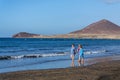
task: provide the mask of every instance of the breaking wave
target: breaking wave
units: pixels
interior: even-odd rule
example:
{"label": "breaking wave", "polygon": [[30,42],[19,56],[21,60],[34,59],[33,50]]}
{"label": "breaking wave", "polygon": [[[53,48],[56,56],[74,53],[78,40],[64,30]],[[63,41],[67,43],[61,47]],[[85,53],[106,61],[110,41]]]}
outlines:
{"label": "breaking wave", "polygon": [[[0,60],[5,60],[16,59],[29,58],[35,58],[48,57],[61,56],[67,55],[71,53],[67,52],[57,52],[59,53],[55,53],[43,54],[27,54],[23,55],[11,56],[8,55],[4,56],[0,56]],[[99,54],[109,52],[106,50],[98,50],[94,51],[85,51],[84,54]]]}
{"label": "breaking wave", "polygon": [[4,60],[15,59],[28,58],[35,58],[46,57],[50,57],[59,56],[63,56],[67,54],[65,51],[65,53],[63,52],[60,52],[58,53],[45,54],[28,54],[24,55],[12,56],[0,56],[0,60]]}
{"label": "breaking wave", "polygon": [[86,51],[85,54],[98,54],[108,52],[107,50],[98,50],[94,51]]}

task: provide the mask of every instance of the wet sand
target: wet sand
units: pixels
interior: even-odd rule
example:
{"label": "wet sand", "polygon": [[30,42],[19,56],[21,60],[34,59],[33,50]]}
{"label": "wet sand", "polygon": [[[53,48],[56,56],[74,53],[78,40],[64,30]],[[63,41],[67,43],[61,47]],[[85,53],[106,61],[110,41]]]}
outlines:
{"label": "wet sand", "polygon": [[96,58],[88,60],[86,60],[86,63],[93,64],[91,65],[78,67],[68,68],[55,69],[41,70],[37,70],[21,71],[5,73],[1,73],[0,76],[0,80],[120,80],[120,75],[119,77],[120,73],[120,57],[114,56],[114,58],[112,57]]}

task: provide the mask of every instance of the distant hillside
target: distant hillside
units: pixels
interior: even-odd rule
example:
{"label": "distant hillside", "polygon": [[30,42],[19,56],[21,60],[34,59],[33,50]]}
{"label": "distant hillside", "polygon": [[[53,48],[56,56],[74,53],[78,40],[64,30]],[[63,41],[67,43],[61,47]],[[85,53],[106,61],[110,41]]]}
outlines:
{"label": "distant hillside", "polygon": [[16,38],[90,38],[94,39],[92,38],[97,39],[120,39],[120,26],[117,25],[107,20],[103,19],[104,20],[101,20],[97,22],[91,24],[84,28],[85,29],[74,31],[68,34],[54,35],[49,36],[45,35],[34,34],[25,32],[21,32],[16,34],[11,37]]}
{"label": "distant hillside", "polygon": [[18,33],[12,36],[14,38],[28,38],[38,36],[39,36],[41,35],[29,33],[25,32],[21,32],[19,33]]}
{"label": "distant hillside", "polygon": [[120,34],[120,26],[117,25],[107,20],[103,19],[104,20],[101,20],[97,22],[91,24],[84,28],[85,29],[75,31],[70,33],[71,34],[108,34],[106,35],[110,34],[108,35],[112,34],[113,35]]}

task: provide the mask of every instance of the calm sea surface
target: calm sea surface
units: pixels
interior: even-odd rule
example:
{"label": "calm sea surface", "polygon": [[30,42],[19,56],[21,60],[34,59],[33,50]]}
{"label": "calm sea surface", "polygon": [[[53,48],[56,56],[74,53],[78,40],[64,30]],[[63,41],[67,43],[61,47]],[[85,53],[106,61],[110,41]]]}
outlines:
{"label": "calm sea surface", "polygon": [[[82,44],[83,46],[85,57],[85,59],[90,58],[99,57],[116,55],[120,55],[120,40],[98,39],[37,39],[29,38],[31,39],[23,38],[22,39],[16,38],[0,38],[0,73],[5,72],[18,71],[23,70],[40,69],[58,68],[70,67],[69,66],[69,65],[66,66],[65,64],[70,61],[70,53],[71,44],[73,44],[73,42],[76,46],[77,48],[78,44]],[[76,55],[75,59],[78,59],[78,56]],[[62,63],[60,62],[61,60],[62,62]]]}

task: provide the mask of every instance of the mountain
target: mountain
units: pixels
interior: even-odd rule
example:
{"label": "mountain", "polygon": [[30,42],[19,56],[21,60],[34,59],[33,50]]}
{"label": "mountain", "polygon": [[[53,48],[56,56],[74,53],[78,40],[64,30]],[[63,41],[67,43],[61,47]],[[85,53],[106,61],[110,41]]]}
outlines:
{"label": "mountain", "polygon": [[21,32],[16,34],[11,37],[16,38],[90,38],[94,39],[92,38],[97,39],[120,39],[120,26],[117,25],[105,19],[101,20],[97,22],[93,23],[89,25],[83,29],[75,31],[72,32],[68,34],[54,35],[49,36],[45,35],[34,34],[25,32]]}
{"label": "mountain", "polygon": [[12,36],[14,38],[28,38],[38,36],[39,36],[41,35],[29,33],[25,32],[21,32],[19,33],[18,33]]}
{"label": "mountain", "polygon": [[104,35],[102,34],[111,35],[116,35],[120,34],[120,26],[117,25],[105,19],[101,20],[97,22],[91,24],[84,28],[85,29],[75,31],[70,33],[71,34],[99,34],[100,36],[100,34]]}

